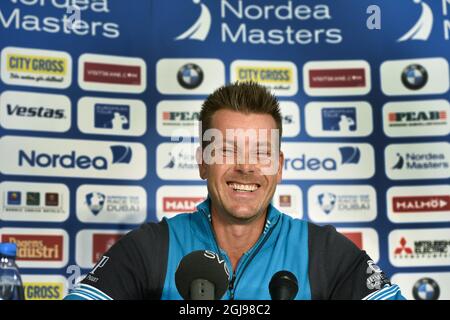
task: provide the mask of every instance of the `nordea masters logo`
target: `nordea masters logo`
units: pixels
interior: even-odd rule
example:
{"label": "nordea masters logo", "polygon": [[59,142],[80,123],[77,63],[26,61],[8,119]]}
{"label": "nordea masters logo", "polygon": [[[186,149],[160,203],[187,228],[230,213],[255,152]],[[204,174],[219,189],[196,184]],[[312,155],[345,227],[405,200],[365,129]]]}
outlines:
{"label": "nordea masters logo", "polygon": [[10,174],[40,176],[52,176],[121,179],[140,180],[146,176],[146,149],[142,144],[117,142],[75,140],[6,136],[0,139],[0,149],[3,155],[0,161],[0,171],[4,174]]}

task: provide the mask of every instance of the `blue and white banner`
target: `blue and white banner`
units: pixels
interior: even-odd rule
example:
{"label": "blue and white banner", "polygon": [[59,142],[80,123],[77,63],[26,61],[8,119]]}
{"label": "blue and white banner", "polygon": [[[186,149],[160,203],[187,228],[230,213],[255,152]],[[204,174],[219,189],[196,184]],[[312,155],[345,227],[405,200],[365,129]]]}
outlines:
{"label": "blue and white banner", "polygon": [[[195,210],[195,205],[207,197],[205,183],[199,178],[194,160],[200,103],[216,88],[228,82],[254,80],[268,87],[279,97],[283,119],[284,178],[275,195],[272,203],[291,216],[322,224],[331,224],[369,254],[400,285],[406,297],[418,299],[449,299],[450,274],[450,72],[450,0],[169,0],[135,0],[126,2],[109,0],[2,0],[0,6],[0,242],[10,241],[18,244],[18,263],[26,283],[28,299],[59,299],[122,235],[143,223]],[[181,145],[171,137],[184,137]]]}

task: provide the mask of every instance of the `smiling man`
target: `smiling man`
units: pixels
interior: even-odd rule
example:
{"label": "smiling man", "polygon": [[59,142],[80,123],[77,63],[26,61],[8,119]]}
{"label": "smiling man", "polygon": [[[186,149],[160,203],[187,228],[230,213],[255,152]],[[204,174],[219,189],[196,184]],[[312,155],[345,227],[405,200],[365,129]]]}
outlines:
{"label": "smiling man", "polygon": [[197,211],[191,214],[186,213],[157,223],[149,223],[123,237],[106,253],[83,281],[65,299],[182,299],[175,285],[175,273],[178,265],[184,256],[195,250],[209,250],[218,253],[232,271],[228,289],[222,299],[270,299],[269,282],[275,273],[282,270],[290,271],[297,277],[299,290],[294,299],[403,299],[398,286],[392,285],[380,268],[376,266],[369,256],[330,226],[320,227],[306,221],[292,218],[276,209],[271,203],[277,184],[281,181],[284,158],[280,148],[282,124],[278,101],[266,88],[254,83],[234,83],[220,88],[210,95],[204,102],[200,116],[202,141],[197,153],[200,177],[207,181],[208,198],[197,207]]}

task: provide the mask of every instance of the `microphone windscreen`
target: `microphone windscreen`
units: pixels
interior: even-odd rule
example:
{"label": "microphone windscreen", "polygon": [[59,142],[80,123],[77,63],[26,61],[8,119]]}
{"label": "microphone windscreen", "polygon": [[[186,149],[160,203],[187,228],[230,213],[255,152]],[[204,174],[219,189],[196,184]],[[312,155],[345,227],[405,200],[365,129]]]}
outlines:
{"label": "microphone windscreen", "polygon": [[194,251],[183,257],[179,264],[175,274],[175,283],[179,293],[186,300],[190,300],[190,290],[191,284],[194,280],[201,279],[207,280],[214,284],[214,291],[215,299],[218,300],[222,297],[228,288],[229,276],[229,272],[225,260],[220,259],[219,255],[213,251],[205,250],[200,250],[198,251]]}
{"label": "microphone windscreen", "polygon": [[269,290],[272,300],[293,300],[297,294],[298,290],[298,282],[296,276],[292,273],[288,271],[283,270],[278,272],[274,274],[269,284]]}

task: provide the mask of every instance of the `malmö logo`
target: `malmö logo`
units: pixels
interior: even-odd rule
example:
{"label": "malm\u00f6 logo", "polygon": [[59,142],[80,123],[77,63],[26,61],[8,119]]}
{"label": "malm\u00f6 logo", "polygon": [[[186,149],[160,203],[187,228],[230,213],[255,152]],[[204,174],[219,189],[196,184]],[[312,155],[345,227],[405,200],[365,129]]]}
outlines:
{"label": "malm\u00f6 logo", "polygon": [[433,16],[433,12],[428,4],[421,0],[413,0],[415,4],[420,4],[422,9],[421,14],[419,18],[412,28],[396,41],[401,42],[412,40],[419,40],[424,41],[428,40],[433,28],[433,22],[434,18]]}
{"label": "malm\u00f6 logo", "polygon": [[177,40],[186,40],[184,39],[204,41],[207,37],[209,33],[211,25],[211,15],[208,7],[199,0],[193,0],[193,3],[200,5],[201,11],[199,16],[195,22],[185,31],[174,39]]}

